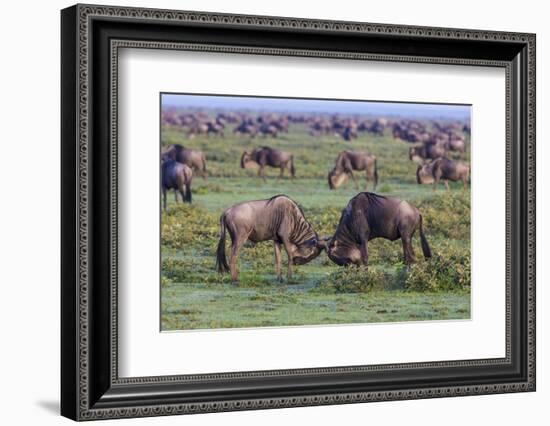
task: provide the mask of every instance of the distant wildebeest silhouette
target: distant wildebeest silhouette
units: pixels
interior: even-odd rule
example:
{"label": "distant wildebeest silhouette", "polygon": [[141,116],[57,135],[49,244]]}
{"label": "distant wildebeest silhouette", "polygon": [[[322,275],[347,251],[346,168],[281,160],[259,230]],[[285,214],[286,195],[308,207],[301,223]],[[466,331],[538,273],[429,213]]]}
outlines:
{"label": "distant wildebeest silhouette", "polygon": [[445,157],[441,157],[430,162],[430,163],[418,166],[416,174],[418,184],[433,184],[433,189],[435,190],[440,181],[443,181],[447,190],[449,190],[448,180],[455,182],[458,181],[463,181],[463,188],[466,189],[468,184],[470,169],[468,165],[461,161],[454,161]]}
{"label": "distant wildebeest silhouette", "polygon": [[295,168],[293,159],[293,155],[289,152],[271,148],[266,146],[252,150],[252,152],[244,151],[241,157],[241,168],[245,168],[250,164],[256,164],[259,166],[258,175],[266,182],[265,171],[265,167],[268,166],[278,168],[280,168],[279,178],[282,178],[285,169],[289,169],[292,180],[295,176]]}
{"label": "distant wildebeest silhouette", "polygon": [[[281,269],[282,264],[281,253],[281,245],[285,249],[288,259],[287,279],[292,277],[292,265],[302,265],[316,258],[326,246],[325,241],[319,238],[316,232],[306,219],[302,210],[299,205],[285,195],[278,195],[268,199],[239,203],[229,208],[220,216],[220,239],[218,244],[216,262],[218,271],[222,273],[231,271],[232,282],[238,281],[237,258],[240,249],[247,240],[255,243],[263,241],[274,241],[276,272],[278,280],[282,282]],[[225,251],[226,232],[229,232],[231,239],[231,252],[229,264],[227,262]]]}
{"label": "distant wildebeest silhouette", "polygon": [[204,153],[200,150],[186,148],[178,144],[173,144],[164,149],[161,153],[161,157],[162,161],[169,159],[177,161],[192,168],[194,172],[199,173],[205,180],[207,176],[206,162]]}
{"label": "distant wildebeest silhouette", "polygon": [[439,144],[435,143],[425,143],[420,146],[414,146],[409,148],[409,159],[412,161],[422,161],[427,160],[434,159],[445,156],[446,152],[445,148]]}
{"label": "distant wildebeest silhouette", "polygon": [[345,181],[348,175],[353,179],[356,189],[358,189],[357,181],[352,171],[365,171],[365,191],[367,188],[369,179],[373,181],[373,190],[375,190],[378,182],[377,161],[375,156],[365,151],[346,151],[341,152],[336,159],[334,168],[328,173],[328,183],[330,189],[336,189]]}
{"label": "distant wildebeest silhouette", "polygon": [[368,192],[362,192],[351,199],[342,213],[338,226],[334,235],[329,241],[327,251],[329,258],[337,264],[343,266],[351,264],[368,266],[368,241],[377,238],[383,238],[394,241],[401,237],[405,261],[409,266],[414,260],[414,251],[412,245],[412,238],[415,231],[419,230],[422,248],[425,258],[431,257],[431,251],[423,230],[423,219],[418,209],[407,202],[394,197],[386,197]]}
{"label": "distant wildebeest silhouette", "polygon": [[181,194],[182,201],[190,203],[192,202],[191,186],[193,174],[192,169],[188,166],[174,160],[168,159],[162,163],[161,170],[161,185],[163,196],[163,207],[166,212],[167,206],[167,190],[174,189],[176,204],[178,201],[178,192]]}

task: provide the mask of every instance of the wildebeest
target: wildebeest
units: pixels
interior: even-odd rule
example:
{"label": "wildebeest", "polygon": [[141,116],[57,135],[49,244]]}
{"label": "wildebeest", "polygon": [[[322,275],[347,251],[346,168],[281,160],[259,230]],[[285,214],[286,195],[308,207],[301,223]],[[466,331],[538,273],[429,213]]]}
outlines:
{"label": "wildebeest", "polygon": [[258,128],[250,121],[243,121],[235,127],[234,132],[235,134],[239,134],[248,135],[252,138],[256,136],[258,132]]}
{"label": "wildebeest", "polygon": [[418,166],[416,174],[418,184],[433,184],[434,191],[437,185],[442,179],[448,191],[449,188],[448,181],[462,181],[464,189],[466,189],[468,183],[470,168],[465,162],[451,160],[445,157],[441,157],[430,162],[430,163]]}
{"label": "wildebeest", "polygon": [[420,146],[414,146],[409,148],[409,159],[412,161],[421,161],[438,158],[444,156],[446,152],[444,147],[438,144],[434,143],[425,143]]}
{"label": "wildebeest", "polygon": [[258,175],[266,182],[265,171],[265,167],[267,166],[280,168],[279,178],[283,178],[284,170],[288,168],[291,174],[291,178],[295,178],[295,170],[293,156],[290,152],[270,148],[265,146],[254,150],[252,152],[244,151],[241,157],[241,168],[246,168],[247,164],[254,163],[259,166]]}
{"label": "wildebeest", "polygon": [[431,251],[423,230],[422,216],[416,207],[403,200],[393,197],[386,197],[368,192],[362,192],[353,197],[343,211],[336,232],[329,242],[327,251],[330,259],[337,264],[342,266],[351,264],[368,266],[368,241],[377,238],[383,238],[394,241],[401,237],[405,261],[408,266],[414,261],[414,253],[412,245],[412,238],[415,231],[419,230],[423,254],[427,258],[431,257]]}
{"label": "wildebeest", "polygon": [[[290,280],[292,273],[292,264],[297,265],[305,264],[317,257],[326,246],[325,241],[319,238],[315,231],[306,219],[302,210],[299,205],[285,195],[278,195],[269,199],[245,202],[234,205],[225,211],[220,218],[220,239],[218,244],[216,261],[218,272],[223,273],[231,271],[232,282],[238,281],[237,258],[240,249],[247,240],[255,243],[263,241],[274,241],[276,272],[278,280],[282,281],[281,270],[281,246],[283,246],[288,256],[288,265],[287,276]],[[229,232],[232,242],[230,260],[228,265],[225,250],[226,232]]]}
{"label": "wildebeest", "polygon": [[161,185],[163,196],[163,207],[166,212],[167,205],[167,191],[170,189],[174,189],[176,204],[178,201],[178,192],[180,193],[183,201],[191,203],[192,201],[191,186],[193,174],[192,169],[186,165],[171,159],[168,159],[162,163],[161,172]]}
{"label": "wildebeest", "polygon": [[200,135],[204,134],[208,137],[212,134],[224,137],[224,126],[223,122],[211,120],[210,119],[206,121],[198,121],[192,124],[186,136],[190,139],[194,138],[196,135]]}
{"label": "wildebeest", "polygon": [[185,148],[181,145],[177,144],[173,144],[164,149],[161,154],[161,160],[164,161],[170,159],[177,161],[192,168],[194,172],[200,173],[205,180],[207,176],[206,162],[204,153],[199,150]]}
{"label": "wildebeest", "polygon": [[367,188],[369,179],[373,181],[373,190],[375,190],[378,182],[377,161],[375,156],[365,151],[341,151],[337,158],[334,167],[328,174],[328,183],[330,189],[336,189],[343,183],[347,175],[351,176],[357,189],[358,185],[355,177],[352,171],[365,171],[365,191]]}

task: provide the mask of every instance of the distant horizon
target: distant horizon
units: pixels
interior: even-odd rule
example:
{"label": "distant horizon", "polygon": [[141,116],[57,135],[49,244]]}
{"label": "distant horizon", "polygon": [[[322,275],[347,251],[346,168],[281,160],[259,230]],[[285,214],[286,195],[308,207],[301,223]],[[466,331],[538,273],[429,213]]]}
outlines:
{"label": "distant horizon", "polygon": [[296,98],[249,96],[235,95],[212,95],[161,93],[161,105],[162,109],[171,107],[182,108],[220,110],[231,111],[254,111],[288,113],[296,112],[313,114],[317,113],[328,114],[341,114],[391,117],[440,118],[459,120],[470,120],[471,114],[471,105],[459,104],[449,104],[385,101],[351,100]]}

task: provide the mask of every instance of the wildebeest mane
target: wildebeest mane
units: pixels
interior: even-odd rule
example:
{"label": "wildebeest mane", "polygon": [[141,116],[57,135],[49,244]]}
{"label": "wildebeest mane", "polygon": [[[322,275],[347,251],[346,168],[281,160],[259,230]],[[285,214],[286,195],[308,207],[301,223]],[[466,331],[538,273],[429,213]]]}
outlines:
{"label": "wildebeest mane", "polygon": [[305,217],[305,214],[301,206],[296,202],[288,196],[284,194],[278,194],[274,196],[272,196],[269,200],[268,198],[267,204],[273,203],[272,202],[276,199],[282,197],[284,197],[290,200],[299,210],[301,214]]}
{"label": "wildebeest mane", "polygon": [[354,197],[354,199],[362,198],[366,200],[369,205],[372,204],[379,204],[382,200],[387,198],[384,196],[369,192],[361,192]]}
{"label": "wildebeest mane", "polygon": [[272,203],[277,199],[283,197],[289,200],[295,208],[297,208],[300,214],[296,218],[298,221],[294,230],[293,235],[296,243],[300,243],[310,236],[318,236],[316,232],[307,220],[304,212],[301,206],[285,194],[278,194],[268,199],[266,205],[270,205]]}

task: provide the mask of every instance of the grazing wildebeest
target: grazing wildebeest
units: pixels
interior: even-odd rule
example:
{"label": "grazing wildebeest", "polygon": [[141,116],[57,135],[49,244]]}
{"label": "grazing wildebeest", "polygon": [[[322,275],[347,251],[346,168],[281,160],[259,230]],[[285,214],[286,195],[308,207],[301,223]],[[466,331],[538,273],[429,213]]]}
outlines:
{"label": "grazing wildebeest", "polygon": [[369,179],[373,181],[374,185],[373,190],[375,190],[378,182],[377,161],[375,156],[365,151],[346,151],[341,152],[337,157],[334,168],[328,173],[328,183],[330,189],[336,189],[343,183],[347,175],[351,176],[355,185],[356,189],[358,189],[358,185],[355,177],[352,171],[365,171],[365,191],[367,188]]}
{"label": "grazing wildebeest", "polygon": [[171,159],[168,159],[162,163],[161,174],[161,184],[163,196],[163,207],[166,212],[167,205],[167,191],[170,189],[174,189],[176,204],[178,201],[178,192],[180,193],[183,201],[191,203],[192,201],[191,186],[193,174],[192,169],[188,166]]}
{"label": "grazing wildebeest", "polygon": [[257,134],[258,133],[258,129],[254,124],[249,121],[244,121],[235,127],[234,132],[236,134],[241,134],[248,135],[251,137],[249,138],[254,138]]}
{"label": "grazing wildebeest", "polygon": [[284,170],[288,167],[292,180],[295,176],[295,169],[293,160],[293,156],[290,152],[269,148],[271,147],[261,147],[263,148],[254,149],[252,152],[244,151],[241,157],[241,168],[246,168],[248,163],[255,163],[259,166],[258,175],[266,182],[265,171],[265,167],[267,166],[280,168],[280,173],[278,178],[283,178]]}
{"label": "grazing wildebeest", "polygon": [[351,142],[353,139],[357,139],[358,136],[356,127],[350,125],[350,126],[343,127],[345,128],[341,131],[342,138],[346,141]]}
{"label": "grazing wildebeest", "polygon": [[434,143],[425,143],[420,146],[414,146],[409,148],[409,159],[412,161],[422,161],[430,159],[435,159],[444,156],[446,152],[444,147],[438,144]]}
{"label": "grazing wildebeest", "polygon": [[260,127],[258,131],[259,134],[264,137],[271,136],[271,137],[276,138],[278,133],[278,128],[274,125],[265,123],[260,126]]}
{"label": "grazing wildebeest", "polygon": [[368,192],[362,192],[351,199],[342,213],[336,232],[329,242],[327,251],[330,259],[337,264],[343,266],[351,264],[368,266],[368,241],[377,238],[383,238],[394,241],[401,237],[405,260],[408,266],[414,261],[414,253],[412,245],[412,238],[415,231],[419,230],[423,254],[427,258],[431,257],[431,251],[423,230],[422,217],[418,209],[407,202],[394,197],[386,197]]}
{"label": "grazing wildebeest", "polygon": [[[292,273],[292,265],[302,265],[316,258],[326,246],[325,241],[320,239],[305,217],[303,212],[299,205],[285,195],[278,195],[269,199],[245,202],[234,205],[225,211],[220,218],[220,238],[217,249],[217,257],[216,261],[218,272],[222,273],[231,271],[232,282],[238,281],[237,258],[240,249],[247,240],[254,243],[272,240],[274,243],[277,280],[282,281],[281,270],[281,246],[283,246],[288,256],[288,265],[287,276],[290,280]],[[228,266],[225,251],[226,230],[228,231],[232,241],[230,261]]]}
{"label": "grazing wildebeest", "polygon": [[416,174],[418,184],[433,184],[433,190],[442,179],[448,191],[449,188],[448,181],[463,181],[463,188],[466,189],[468,183],[470,168],[465,162],[451,160],[445,157],[441,157],[430,162],[430,163],[418,166]]}
{"label": "grazing wildebeest", "polygon": [[466,143],[464,139],[459,137],[451,137],[448,143],[448,149],[452,151],[464,153],[466,148]]}
{"label": "grazing wildebeest", "polygon": [[181,145],[177,144],[173,144],[164,149],[161,154],[161,160],[164,161],[170,159],[177,161],[190,167],[196,172],[200,173],[205,180],[207,176],[206,162],[204,153],[199,150],[185,148]]}
{"label": "grazing wildebeest", "polygon": [[187,136],[189,139],[193,139],[196,135],[201,135],[205,134],[208,138],[212,134],[224,137],[224,126],[223,122],[211,120],[206,121],[199,121],[192,124],[188,131]]}

